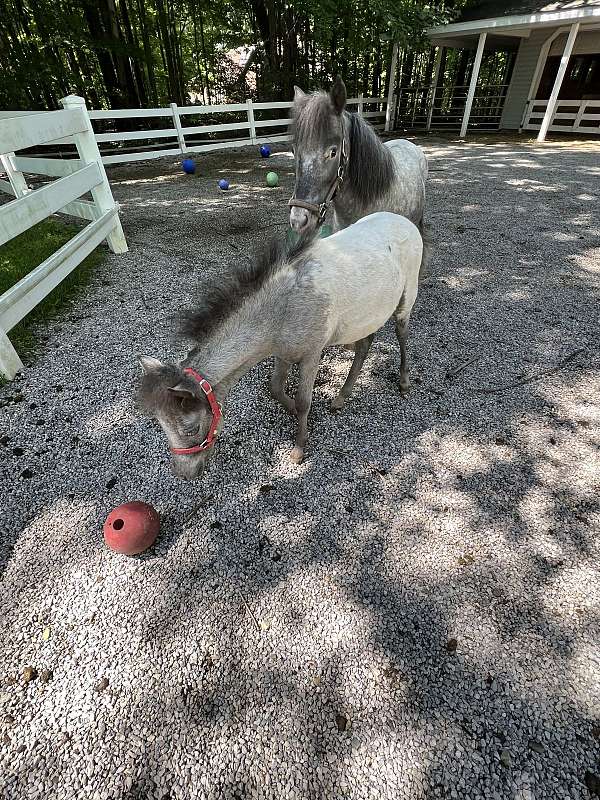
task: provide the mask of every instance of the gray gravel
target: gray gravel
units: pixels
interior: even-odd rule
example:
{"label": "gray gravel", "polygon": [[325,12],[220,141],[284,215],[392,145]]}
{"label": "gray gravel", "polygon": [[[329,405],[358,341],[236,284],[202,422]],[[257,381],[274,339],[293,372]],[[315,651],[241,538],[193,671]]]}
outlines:
{"label": "gray gravel", "polygon": [[[431,138],[424,143],[431,161],[430,216],[437,251],[422,289],[411,335],[413,391],[405,402],[397,392],[398,353],[390,329],[380,334],[346,410],[335,417],[327,410],[349,364],[350,354],[336,348],[325,356],[316,388],[308,459],[299,468],[287,462],[294,424],[266,395],[270,364],[259,365],[235,390],[212,472],[203,483],[184,484],[169,475],[164,437],[132,408],[137,355],[180,356],[168,316],[192,297],[198,273],[228,269],[269,233],[283,233],[292,183],[290,155],[279,151],[266,163],[252,150],[202,156],[196,177],[186,177],[170,159],[110,171],[130,248],[127,256],[109,256],[84,297],[46,331],[41,351],[20,379],[0,390],[0,794],[3,800],[289,798],[551,800],[588,798],[600,769],[600,580],[598,555],[600,447],[598,308],[600,297],[599,146],[445,142]],[[158,545],[139,558],[120,557],[104,548],[100,527],[110,508],[132,498],[152,502],[163,517]],[[579,347],[584,349],[561,370],[521,387],[485,395],[476,388],[498,386],[552,367]],[[267,169],[280,172],[280,189],[263,186]],[[222,175],[234,184],[227,194],[215,188]],[[477,356],[455,379],[445,373]]]}

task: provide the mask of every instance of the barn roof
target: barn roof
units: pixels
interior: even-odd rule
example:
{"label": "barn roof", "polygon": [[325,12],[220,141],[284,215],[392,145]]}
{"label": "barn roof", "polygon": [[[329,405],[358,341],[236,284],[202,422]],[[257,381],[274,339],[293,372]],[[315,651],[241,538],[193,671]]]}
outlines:
{"label": "barn roof", "polygon": [[589,7],[600,6],[600,0],[570,0],[566,2],[549,2],[549,0],[472,0],[463,9],[460,15],[453,22],[458,23],[462,22],[518,15],[526,15],[564,11],[572,11]]}
{"label": "barn roof", "polygon": [[448,46],[467,46],[468,41],[484,32],[488,34],[488,46],[512,39],[516,43],[520,37],[529,36],[531,30],[543,27],[553,28],[568,26],[577,22],[583,25],[600,24],[600,0],[522,0],[470,0],[455,21],[429,29],[427,33],[434,43],[443,41]]}

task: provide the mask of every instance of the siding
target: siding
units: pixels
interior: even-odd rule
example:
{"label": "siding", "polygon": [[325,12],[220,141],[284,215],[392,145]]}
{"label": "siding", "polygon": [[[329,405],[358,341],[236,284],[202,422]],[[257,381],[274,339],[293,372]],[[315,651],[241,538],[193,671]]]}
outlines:
{"label": "siding", "polygon": [[520,125],[532,80],[536,67],[540,51],[543,44],[555,29],[551,28],[545,28],[533,31],[529,37],[521,40],[514,67],[511,81],[504,106],[500,124],[500,128],[509,129],[518,129]]}
{"label": "siding", "polygon": [[[600,31],[587,31],[580,29],[573,48],[573,55],[584,54],[600,53]],[[550,50],[550,55],[562,55],[567,38],[567,33],[559,35],[552,44]]]}

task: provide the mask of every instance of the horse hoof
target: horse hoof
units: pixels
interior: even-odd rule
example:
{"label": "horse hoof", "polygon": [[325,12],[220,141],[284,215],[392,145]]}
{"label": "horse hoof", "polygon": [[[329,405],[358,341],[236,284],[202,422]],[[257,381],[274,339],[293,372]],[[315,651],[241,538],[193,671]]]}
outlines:
{"label": "horse hoof", "polygon": [[290,461],[295,464],[299,464],[302,463],[304,456],[304,451],[302,447],[295,446],[292,451],[290,455]]}
{"label": "horse hoof", "polygon": [[345,399],[342,395],[337,395],[331,402],[330,408],[334,411],[338,411],[342,409],[345,403]]}

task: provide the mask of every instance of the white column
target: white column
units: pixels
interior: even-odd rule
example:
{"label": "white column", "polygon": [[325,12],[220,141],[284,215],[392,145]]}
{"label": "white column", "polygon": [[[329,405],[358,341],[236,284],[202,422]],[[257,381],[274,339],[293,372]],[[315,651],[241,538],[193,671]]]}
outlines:
{"label": "white column", "polygon": [[487,34],[484,32],[479,35],[477,48],[471,78],[470,84],[466,100],[465,107],[460,134],[460,138],[464,138],[466,134],[476,87]]}
{"label": "white column", "polygon": [[187,151],[184,135],[183,129],[182,127],[177,104],[172,102],[170,105],[174,123],[175,128],[177,133],[177,137],[180,149],[182,154],[185,154]]}
{"label": "white column", "polygon": [[257,139],[256,134],[256,128],[254,114],[253,104],[251,99],[247,99],[247,115],[249,126],[249,133],[250,139],[252,144],[256,144]]}
{"label": "white column", "polygon": [[393,115],[394,97],[396,78],[397,62],[398,58],[399,46],[396,41],[393,46],[391,62],[390,67],[390,71],[388,91],[386,112],[385,125],[385,131],[389,131],[391,128]]}
{"label": "white column", "polygon": [[578,32],[580,23],[578,22],[571,26],[552,91],[548,101],[546,110],[537,139],[538,143],[544,141],[554,115],[562,83]]}
{"label": "white column", "polygon": [[429,131],[431,126],[432,116],[434,108],[435,99],[442,55],[444,49],[442,46],[438,46],[434,64],[434,72],[432,85],[430,91],[430,98],[426,126],[426,130]]}
{"label": "white column", "polygon": [[[113,208],[117,205],[113,197],[95,137],[84,98],[74,95],[70,95],[60,101],[65,109],[81,109],[86,117],[88,130],[72,135],[80,158],[86,164],[93,163],[97,164],[103,179],[102,183],[91,189],[93,200],[101,214]],[[110,249],[117,254],[127,252],[128,248],[118,214],[114,216],[115,224],[107,239]]]}

